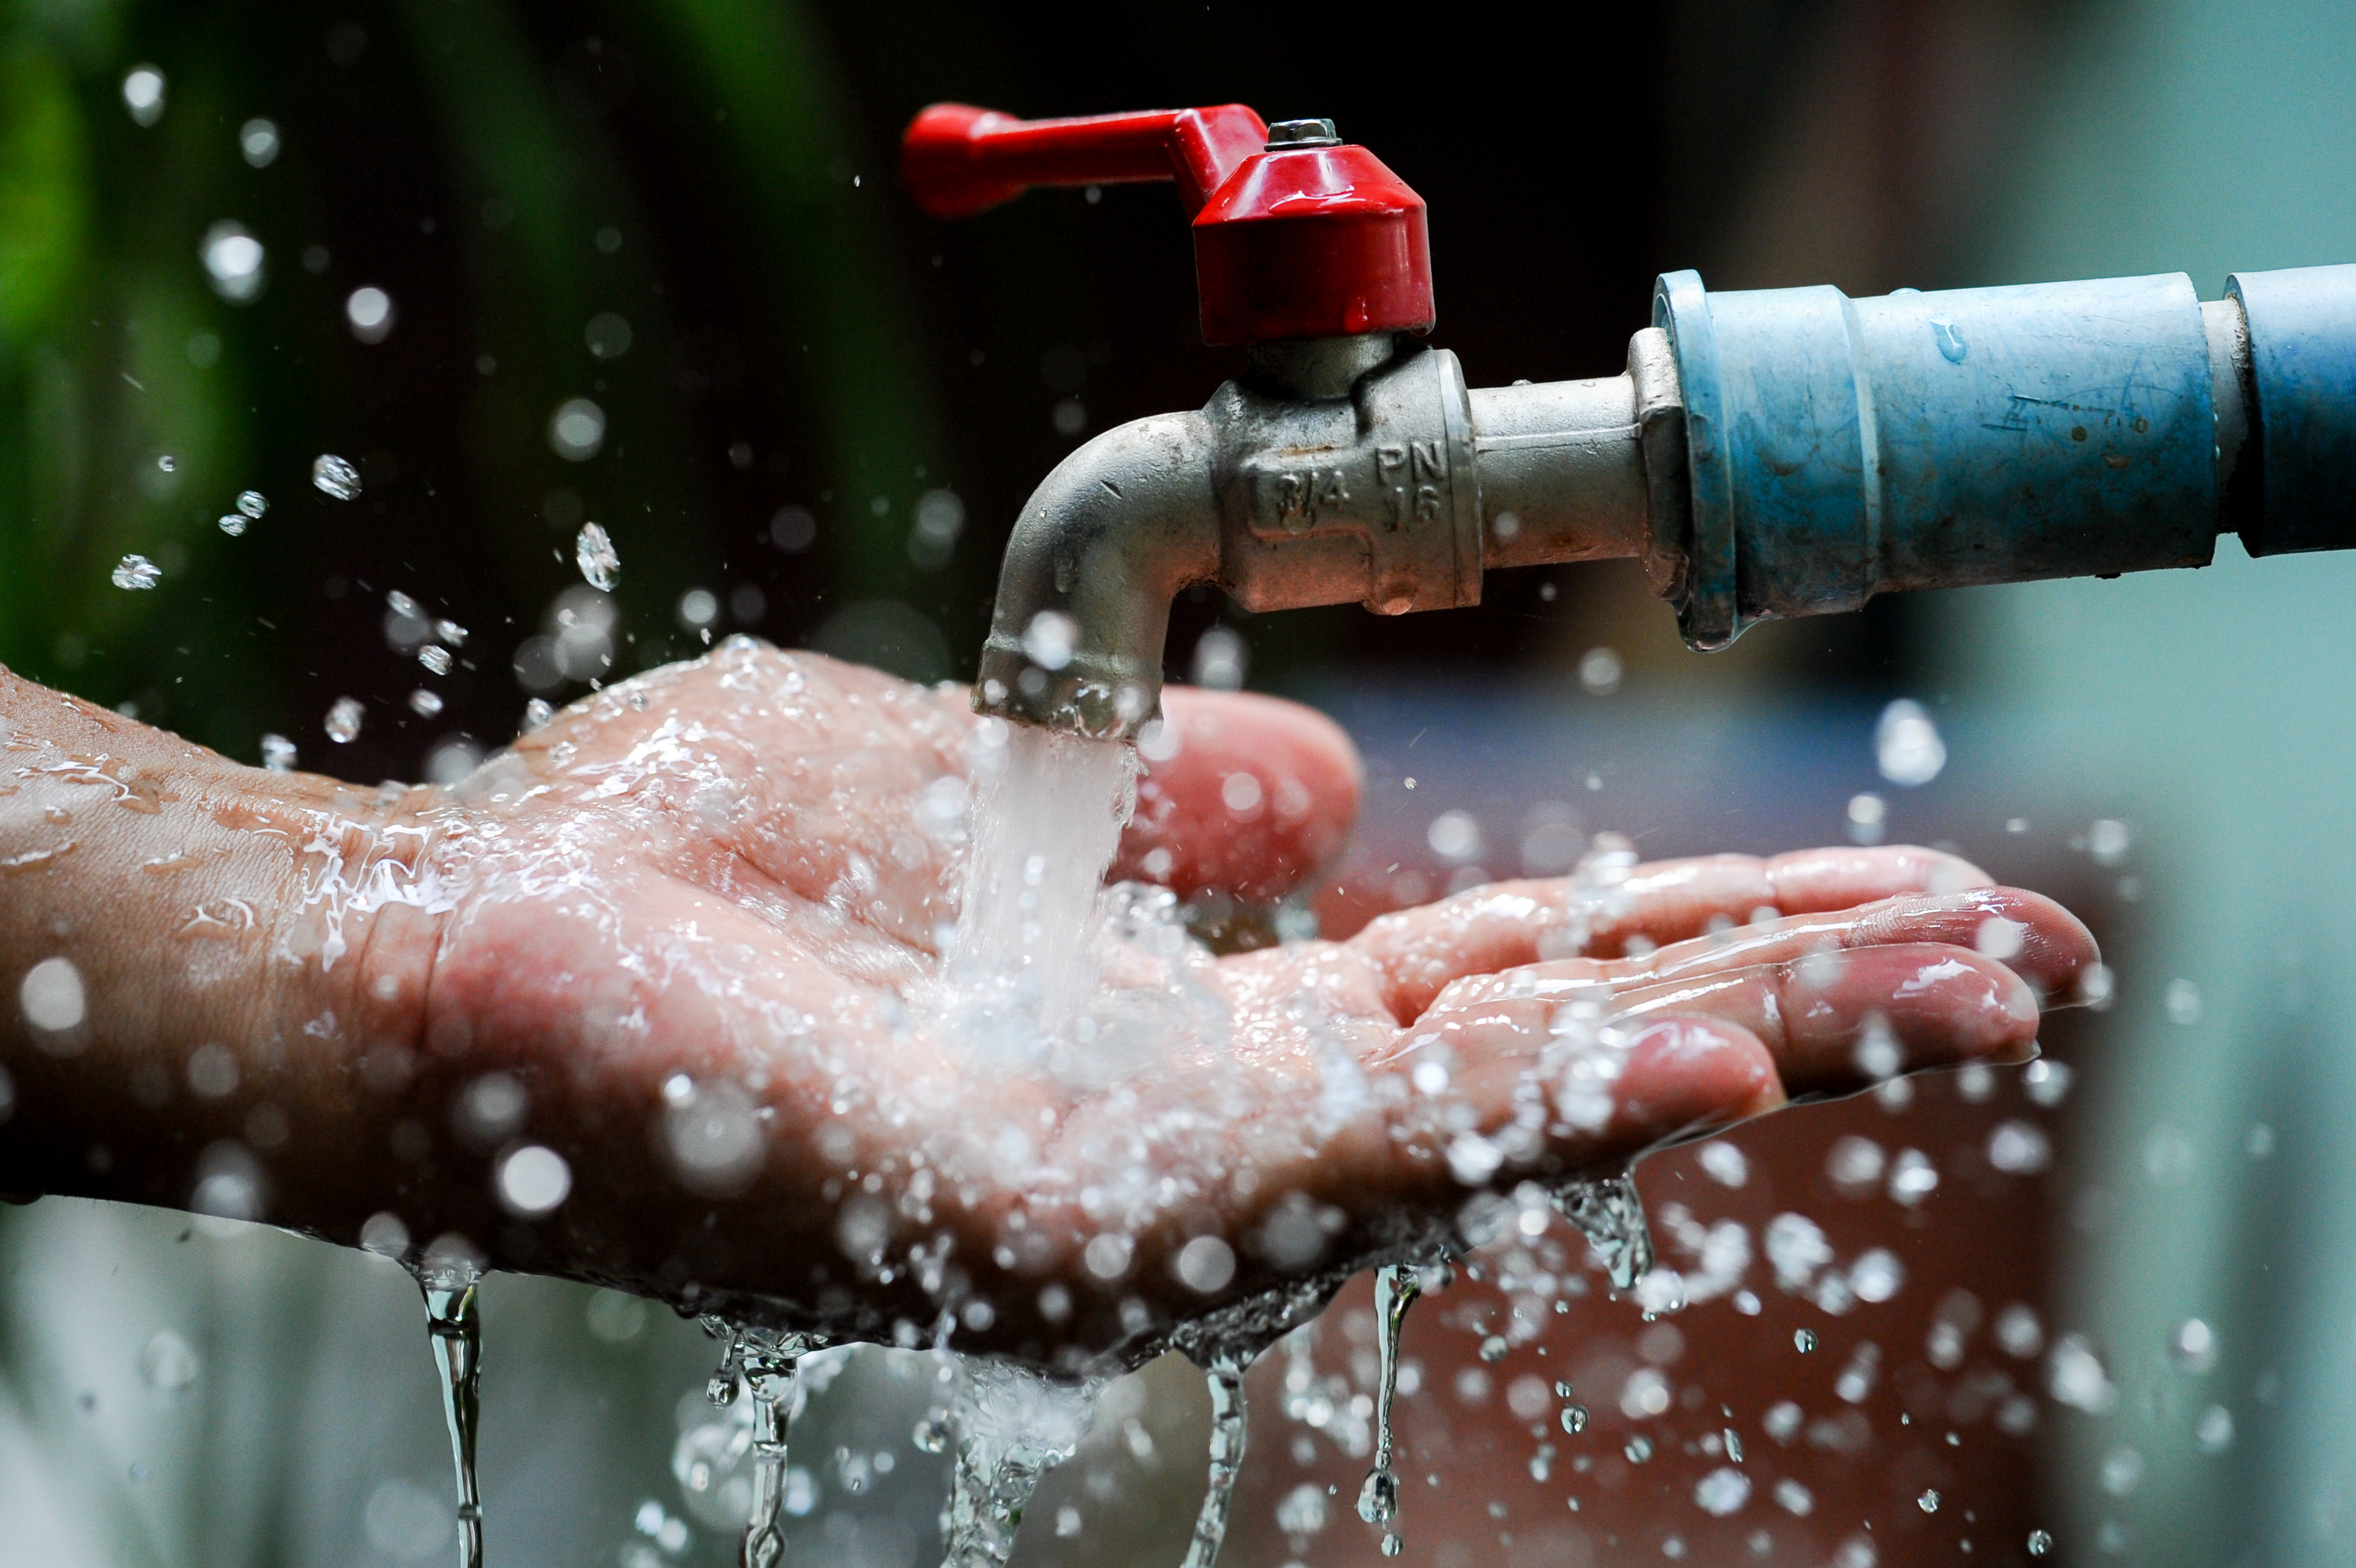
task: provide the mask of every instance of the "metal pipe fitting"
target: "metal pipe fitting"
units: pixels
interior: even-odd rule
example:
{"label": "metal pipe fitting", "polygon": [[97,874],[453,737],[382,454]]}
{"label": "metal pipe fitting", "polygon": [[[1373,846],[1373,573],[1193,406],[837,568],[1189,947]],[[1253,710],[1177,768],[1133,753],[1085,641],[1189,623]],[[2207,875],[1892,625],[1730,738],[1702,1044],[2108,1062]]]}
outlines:
{"label": "metal pipe fitting", "polygon": [[1030,498],[1010,540],[975,693],[977,711],[1095,736],[1129,738],[1157,712],[1170,602],[1184,586],[1218,578],[1221,553],[1214,467],[1216,438],[1205,413],[1173,413],[1138,420],[1103,433],[1069,455]]}
{"label": "metal pipe fitting", "polygon": [[1355,600],[1385,614],[1477,604],[1486,569],[1634,555],[1697,649],[1722,648],[1757,620],[1851,610],[1879,592],[2208,564],[2218,532],[2237,532],[2252,554],[2356,546],[2356,265],[2235,275],[2226,299],[2202,305],[2182,274],[1852,299],[1829,287],[1709,294],[1691,272],[1665,276],[1621,377],[1470,391],[1453,357],[1374,334],[1258,345],[1250,375],[1222,387],[1200,413],[1138,422],[1075,452],[1032,499],[1011,545],[976,704],[985,712],[1096,735],[1127,737],[1156,712],[1168,599],[1190,583],[1215,583],[1254,612]]}

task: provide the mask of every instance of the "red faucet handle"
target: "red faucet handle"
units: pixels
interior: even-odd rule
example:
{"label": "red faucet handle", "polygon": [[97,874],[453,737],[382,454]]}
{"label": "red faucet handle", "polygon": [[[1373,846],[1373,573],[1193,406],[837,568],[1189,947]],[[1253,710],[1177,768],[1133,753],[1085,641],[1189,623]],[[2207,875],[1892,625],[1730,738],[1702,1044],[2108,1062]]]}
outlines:
{"label": "red faucet handle", "polygon": [[941,103],[922,111],[904,136],[903,173],[919,205],[937,218],[966,217],[1013,199],[1033,186],[1064,186],[1175,180],[1190,214],[1267,140],[1267,128],[1258,114],[1244,105],[1031,121],[964,104]]}
{"label": "red faucet handle", "polygon": [[1365,147],[1342,144],[1327,121],[1294,121],[1271,128],[1242,104],[1031,122],[965,104],[927,107],[912,123],[903,141],[903,175],[919,204],[937,218],[976,214],[1039,185],[1089,185],[1173,178],[1192,219],[1205,341],[1223,346],[1430,328],[1434,320],[1426,211],[1422,199]]}

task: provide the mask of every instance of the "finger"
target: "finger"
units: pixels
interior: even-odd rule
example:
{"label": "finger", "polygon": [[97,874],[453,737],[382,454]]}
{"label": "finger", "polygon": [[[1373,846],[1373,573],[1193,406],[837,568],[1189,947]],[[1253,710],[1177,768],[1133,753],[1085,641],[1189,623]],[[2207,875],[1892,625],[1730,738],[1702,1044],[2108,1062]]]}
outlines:
{"label": "finger", "polygon": [[1141,750],[1147,759],[1135,816],[1123,839],[1113,875],[1157,883],[1188,897],[1213,890],[1253,900],[1281,897],[1340,851],[1356,813],[1361,776],[1355,748],[1337,725],[1310,708],[1254,693],[1208,692],[1173,686],[1164,690],[1162,728]]}
{"label": "finger", "polygon": [[[1374,1067],[1409,1069],[1420,1058],[1513,1068],[1526,1067],[1547,1052],[1573,1058],[1659,1016],[1708,1016],[1750,1030],[1772,1051],[1787,1092],[1796,1095],[1850,1091],[1888,1075],[1982,1059],[2028,1059],[2040,1015],[2034,994],[2021,978],[1991,958],[1947,945],[1911,943],[1857,949],[1826,964],[1816,957],[1673,979],[1646,978],[1632,985],[1593,987],[1590,996],[1526,993],[1464,1000],[1431,1009]],[[1883,1050],[1878,1060],[1861,1044]]]}
{"label": "finger", "polygon": [[1954,892],[1988,884],[1987,875],[1956,856],[1911,846],[1812,849],[1772,857],[1719,855],[1637,865],[1617,883],[1601,886],[1569,878],[1494,884],[1432,905],[1380,918],[1353,939],[1393,978],[1392,1011],[1403,1023],[1416,1016],[1455,978],[1573,956],[1616,957],[1639,939],[1656,947],[1697,937],[1715,920],[1749,921],[1762,908],[1786,915],[1831,911],[1904,893]]}
{"label": "finger", "polygon": [[1654,1014],[1706,1015],[1751,1028],[1774,1056],[1786,1092],[1794,1097],[1854,1092],[1894,1073],[1957,1066],[1973,1060],[2023,1061],[2033,1057],[2040,1011],[2034,993],[2023,979],[1995,960],[1956,947],[1924,943],[1870,947],[1842,954],[1835,966],[1802,960],[1686,980],[1660,980],[1615,993],[1611,1011],[1624,1018],[1644,1019]]}
{"label": "finger", "polygon": [[1600,985],[1624,988],[1645,981],[1690,978],[1763,964],[1789,962],[1878,945],[1928,943],[1971,948],[2007,965],[2046,995],[2072,1000],[2079,977],[2100,958],[2093,936],[2074,916],[2051,898],[2018,888],[1992,887],[1949,895],[1905,895],[1832,914],[1799,915],[1676,943],[1641,958],[1563,960],[1455,980],[1434,1000],[1433,1008],[1460,1007],[1519,993],[1566,1000],[1576,990]]}
{"label": "finger", "polygon": [[[1623,1038],[1611,1080],[1598,1083],[1592,1111],[1576,1120],[1558,1113],[1552,1128],[1556,1163],[1576,1165],[1614,1155],[1625,1156],[1698,1129],[1741,1120],[1780,1107],[1786,1099],[1773,1054],[1755,1031],[1731,1019],[1697,1014],[1649,1017]],[[1532,1059],[1518,1051],[1459,1057],[1451,1086],[1491,1125],[1508,1119],[1515,1087],[1526,1079]]]}

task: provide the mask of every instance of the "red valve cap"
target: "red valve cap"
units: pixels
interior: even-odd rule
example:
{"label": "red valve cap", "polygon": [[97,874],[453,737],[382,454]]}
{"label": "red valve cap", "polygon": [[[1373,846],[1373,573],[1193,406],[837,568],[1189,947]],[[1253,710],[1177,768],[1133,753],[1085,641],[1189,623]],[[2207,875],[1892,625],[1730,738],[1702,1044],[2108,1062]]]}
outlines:
{"label": "red valve cap", "polygon": [[1279,149],[1250,156],[1214,194],[1193,222],[1203,335],[1214,346],[1390,331],[1426,332],[1435,322],[1426,203],[1367,149],[1355,145]]}

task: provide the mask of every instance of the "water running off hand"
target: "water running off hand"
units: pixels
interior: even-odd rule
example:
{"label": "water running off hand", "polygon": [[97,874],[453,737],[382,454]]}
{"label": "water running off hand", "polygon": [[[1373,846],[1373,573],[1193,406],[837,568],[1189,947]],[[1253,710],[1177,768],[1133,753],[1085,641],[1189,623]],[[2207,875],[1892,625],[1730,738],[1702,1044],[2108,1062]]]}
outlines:
{"label": "water running off hand", "polygon": [[1376,1431],[1374,1466],[1365,1481],[1356,1507],[1362,1520],[1384,1528],[1381,1548],[1384,1556],[1398,1556],[1403,1548],[1403,1538],[1392,1528],[1398,1513],[1398,1478],[1393,1467],[1394,1447],[1393,1407],[1396,1390],[1401,1335],[1408,1310],[1422,1292],[1421,1272],[1415,1264],[1388,1264],[1376,1272],[1375,1310],[1379,1334],[1378,1390],[1376,1399]]}
{"label": "water running off hand", "polygon": [[706,1389],[708,1402],[721,1407],[734,1402],[740,1374],[752,1402],[752,1490],[750,1512],[740,1544],[739,1568],[777,1568],[785,1560],[784,1527],[787,1485],[788,1434],[800,1360],[818,1343],[809,1336],[732,1326],[716,1318],[705,1318],[702,1326],[726,1343],[722,1360]]}
{"label": "water running off hand", "polygon": [[1235,1354],[1215,1355],[1206,1374],[1212,1415],[1207,1489],[1181,1568],[1213,1568],[1226,1532],[1245,1449],[1248,1425],[1244,1387],[1245,1361]]}
{"label": "water running off hand", "polygon": [[443,1408],[452,1448],[456,1495],[460,1568],[481,1568],[484,1561],[483,1520],[477,1469],[477,1443],[479,1417],[480,1324],[478,1306],[479,1267],[469,1258],[431,1251],[412,1269],[425,1300],[431,1345],[438,1370]]}

